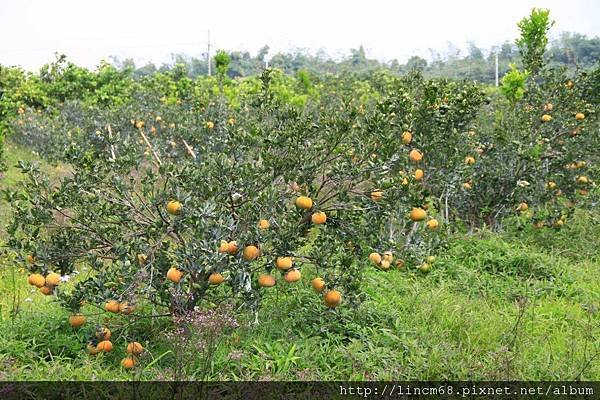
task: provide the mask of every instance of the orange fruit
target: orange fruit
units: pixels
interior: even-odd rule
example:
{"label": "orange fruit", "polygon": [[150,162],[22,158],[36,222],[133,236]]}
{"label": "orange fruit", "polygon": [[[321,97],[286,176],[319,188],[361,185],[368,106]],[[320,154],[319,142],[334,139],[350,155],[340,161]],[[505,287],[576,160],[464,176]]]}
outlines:
{"label": "orange fruit", "polygon": [[26,259],[27,263],[32,264],[34,264],[35,260],[35,257],[34,256],[29,254],[29,255],[26,256]]}
{"label": "orange fruit", "polygon": [[211,273],[209,276],[208,281],[210,284],[215,285],[219,285],[224,282],[224,277],[219,273]]}
{"label": "orange fruit", "polygon": [[423,263],[418,267],[421,272],[427,273],[431,271],[431,264],[424,262],[426,263]]}
{"label": "orange fruit", "polygon": [[287,270],[291,268],[293,263],[292,258],[290,257],[278,257],[276,260],[276,267],[281,270]]}
{"label": "orange fruit", "polygon": [[206,127],[209,129],[213,129],[214,127],[214,123],[212,121],[208,121],[207,123],[206,121]]}
{"label": "orange fruit", "polygon": [[414,173],[414,176],[415,180],[419,181],[423,179],[424,175],[424,171],[421,169],[416,169]]}
{"label": "orange fruit", "polygon": [[470,190],[472,187],[471,183],[467,182],[464,182],[466,183],[462,183],[464,184],[462,185],[465,190]]}
{"label": "orange fruit", "polygon": [[409,145],[412,140],[412,133],[408,131],[404,131],[406,132],[403,132],[401,137],[403,145]]}
{"label": "orange fruit", "polygon": [[248,261],[250,261],[254,260],[259,257],[260,253],[259,249],[255,246],[253,245],[249,245],[244,248],[243,253],[243,258]]}
{"label": "orange fruit", "polygon": [[432,219],[428,221],[426,225],[431,230],[435,230],[438,228],[439,224],[439,223],[436,219]]}
{"label": "orange fruit", "polygon": [[74,314],[70,315],[68,320],[70,325],[75,328],[77,328],[83,326],[87,320],[85,316],[81,314]]}
{"label": "orange fruit", "polygon": [[475,158],[471,156],[466,156],[464,162],[465,160],[465,164],[470,165],[476,164],[475,163]]}
{"label": "orange fruit", "polygon": [[402,269],[403,268],[405,263],[404,260],[400,259],[398,259],[395,264],[398,269]]}
{"label": "orange fruit", "polygon": [[327,218],[326,213],[324,212],[316,212],[312,214],[311,219],[312,223],[316,225],[324,224],[326,222]]}
{"label": "orange fruit", "polygon": [[219,248],[219,252],[222,253],[228,253],[229,251],[229,244],[227,241],[223,240],[222,239]]}
{"label": "orange fruit", "polygon": [[137,355],[141,354],[144,350],[143,346],[138,342],[132,342],[128,344],[126,350],[128,354]]}
{"label": "orange fruit", "polygon": [[383,196],[383,191],[379,190],[375,190],[371,192],[370,196],[373,201],[380,201]]}
{"label": "orange fruit", "polygon": [[108,340],[102,340],[104,341],[100,341],[97,346],[97,350],[101,352],[108,352],[112,351],[113,347],[113,343]]}
{"label": "orange fruit", "polygon": [[130,304],[126,301],[119,304],[119,311],[123,314],[130,314],[134,312],[136,308],[135,304]]}
{"label": "orange fruit", "polygon": [[585,119],[585,114],[580,112],[575,115],[575,117],[577,121],[581,121]]}
{"label": "orange fruit", "polygon": [[237,254],[238,250],[237,241],[230,241],[228,244],[227,254],[233,255]]}
{"label": "orange fruit", "polygon": [[577,178],[577,182],[582,184],[586,184],[589,183],[589,179],[585,176],[580,176]]}
{"label": "orange fruit", "polygon": [[306,196],[301,196],[296,199],[295,203],[298,208],[303,209],[307,209],[305,210],[312,208],[313,204],[313,202],[311,198]]}
{"label": "orange fruit", "polygon": [[142,266],[146,264],[147,260],[147,256],[144,254],[138,254],[137,257],[138,264]]}
{"label": "orange fruit", "polygon": [[134,368],[137,362],[136,361],[133,357],[127,357],[123,359],[122,358],[121,363],[122,367],[126,369],[130,369]]}
{"label": "orange fruit", "polygon": [[45,279],[41,274],[35,273],[28,276],[28,283],[39,288],[43,287],[45,284]]}
{"label": "orange fruit", "polygon": [[51,295],[53,292],[53,286],[43,286],[39,289],[42,294],[47,295]]}
{"label": "orange fruit", "polygon": [[391,264],[389,260],[385,259],[383,260],[382,260],[379,266],[384,270],[388,270],[389,269]]}
{"label": "orange fruit", "polygon": [[388,261],[392,262],[394,258],[393,253],[390,251],[386,251],[385,253],[384,251],[383,259]]}
{"label": "orange fruit", "polygon": [[264,287],[273,287],[276,283],[276,282],[275,278],[271,275],[265,274],[261,274],[258,279],[259,286]]}
{"label": "orange fruit", "polygon": [[48,286],[57,286],[60,282],[60,275],[55,273],[50,273],[46,276],[45,280],[45,284]]}
{"label": "orange fruit", "polygon": [[417,163],[422,160],[423,156],[421,152],[418,150],[415,149],[411,150],[409,154],[409,158],[412,162]]}
{"label": "orange fruit", "polygon": [[178,201],[172,200],[167,203],[167,204],[166,208],[168,213],[172,215],[178,215],[180,214],[182,209],[182,204]]}
{"label": "orange fruit", "polygon": [[553,105],[552,103],[548,103],[546,104],[545,104],[543,108],[545,112],[546,111],[552,111],[553,109]]}
{"label": "orange fruit", "polygon": [[528,210],[528,204],[525,202],[521,202],[518,207],[518,211],[519,211],[523,212]]}
{"label": "orange fruit", "polygon": [[332,308],[334,308],[338,306],[341,302],[341,294],[339,291],[335,290],[330,290],[332,291],[327,292],[324,297],[324,301],[327,307]]}
{"label": "orange fruit", "polygon": [[111,337],[111,330],[106,327],[102,327],[98,329],[96,333],[96,337],[100,340],[109,340]]}
{"label": "orange fruit", "polygon": [[382,259],[382,258],[380,254],[376,252],[374,252],[369,255],[369,259],[373,264],[378,265],[381,263]]}
{"label": "orange fruit", "polygon": [[297,269],[293,269],[284,274],[284,278],[287,282],[291,283],[299,281],[301,278],[301,274],[299,270]]}
{"label": "orange fruit", "polygon": [[552,119],[551,115],[547,114],[544,114],[541,118],[542,122],[548,122],[552,120]]}
{"label": "orange fruit", "polygon": [[555,189],[557,185],[556,184],[555,182],[551,181],[550,180],[547,184],[547,187],[550,189]]}
{"label": "orange fruit", "polygon": [[92,342],[89,342],[87,345],[87,350],[90,355],[97,355],[100,351],[96,348],[98,347],[94,346]]}
{"label": "orange fruit", "polygon": [[261,229],[268,229],[270,227],[270,223],[269,221],[265,219],[261,219],[258,224],[258,227]]}
{"label": "orange fruit", "polygon": [[414,207],[410,212],[410,216],[411,220],[416,222],[425,220],[427,216],[427,213],[422,208],[418,207]]}
{"label": "orange fruit", "polygon": [[322,278],[318,277],[316,278],[314,278],[311,282],[311,284],[314,290],[318,293],[322,292],[324,290],[325,286],[325,282]]}
{"label": "orange fruit", "polygon": [[170,280],[175,283],[176,283],[180,282],[181,278],[182,278],[184,273],[176,268],[177,267],[171,267],[167,272],[166,277]]}
{"label": "orange fruit", "polygon": [[119,312],[119,302],[115,300],[109,300],[109,301],[105,303],[104,309],[108,312],[117,313]]}

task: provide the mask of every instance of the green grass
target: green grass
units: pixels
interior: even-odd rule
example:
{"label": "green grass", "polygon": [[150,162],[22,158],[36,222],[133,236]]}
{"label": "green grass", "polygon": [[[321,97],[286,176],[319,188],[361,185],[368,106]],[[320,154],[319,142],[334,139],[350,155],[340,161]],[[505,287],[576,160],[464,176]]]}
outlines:
{"label": "green grass", "polygon": [[[87,305],[84,310],[92,315],[84,328],[75,332],[67,323],[68,313],[49,298],[26,285],[26,276],[12,254],[4,255],[0,263],[0,380],[70,380],[181,379],[303,380],[345,380],[382,379],[407,380],[440,379],[481,380],[498,379],[545,380],[600,379],[600,262],[600,227],[598,214],[579,212],[561,231],[524,229],[497,234],[485,232],[472,236],[457,236],[438,258],[431,273],[425,275],[396,270],[385,273],[371,268],[365,276],[364,289],[368,299],[356,310],[343,306],[334,311],[326,309],[310,287],[310,270],[303,270],[303,280],[296,284],[281,284],[267,291],[255,326],[253,314],[238,315],[239,328],[220,331],[210,358],[191,343],[183,350],[164,334],[169,328],[168,321],[147,319],[131,327],[122,316],[108,316]],[[96,322],[111,327],[116,350],[108,354],[92,357],[85,352],[85,346]],[[125,372],[118,364],[131,337],[139,341],[148,349],[134,373]],[[17,159],[35,156],[9,144],[9,165],[14,165]],[[0,183],[5,188],[19,183],[20,177],[12,167]],[[175,366],[184,365],[187,373],[177,375]],[[6,217],[6,204],[2,204],[2,218]]]}

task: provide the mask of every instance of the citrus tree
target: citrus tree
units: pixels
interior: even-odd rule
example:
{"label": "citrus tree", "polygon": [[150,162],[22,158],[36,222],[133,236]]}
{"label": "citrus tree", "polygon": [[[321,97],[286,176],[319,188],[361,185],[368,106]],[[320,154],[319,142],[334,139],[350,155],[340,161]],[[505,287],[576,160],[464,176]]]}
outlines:
{"label": "citrus tree", "polygon": [[[70,325],[77,328],[86,322],[84,306],[136,318],[141,315],[184,315],[198,307],[227,299],[257,310],[264,290],[308,278],[328,309],[360,302],[360,283],[365,266],[373,264],[383,270],[393,267],[417,266],[426,273],[433,261],[430,249],[436,246],[439,222],[426,214],[437,214],[421,169],[427,159],[425,132],[411,133],[421,123],[417,116],[434,101],[435,93],[423,100],[413,101],[410,87],[398,82],[398,91],[367,105],[348,96],[327,96],[304,108],[282,102],[271,89],[271,70],[262,76],[262,89],[240,108],[229,107],[224,96],[217,96],[201,110],[181,104],[156,104],[157,112],[134,115],[132,119],[104,114],[115,118],[111,122],[82,118],[78,125],[79,134],[70,137],[62,157],[71,172],[57,182],[43,175],[35,165],[23,163],[19,166],[29,179],[22,189],[5,193],[15,210],[8,244],[21,254],[30,271],[29,282],[46,295],[56,294],[61,303],[71,311]],[[61,288],[59,277],[84,270],[74,286]],[[104,341],[93,336],[90,351],[106,351]],[[443,129],[444,120],[429,132]],[[450,113],[457,125],[461,117]]]}

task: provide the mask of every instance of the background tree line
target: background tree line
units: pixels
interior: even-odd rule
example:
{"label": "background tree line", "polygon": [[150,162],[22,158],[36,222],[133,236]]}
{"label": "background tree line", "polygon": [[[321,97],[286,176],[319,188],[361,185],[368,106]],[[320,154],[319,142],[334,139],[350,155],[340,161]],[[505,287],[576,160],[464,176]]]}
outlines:
{"label": "background tree line", "polygon": [[[385,69],[397,74],[403,74],[411,70],[419,70],[427,77],[443,77],[472,80],[483,83],[494,83],[495,75],[495,53],[499,56],[499,75],[503,76],[510,68],[510,64],[519,64],[518,51],[515,44],[508,42],[490,49],[483,49],[470,42],[465,53],[450,42],[444,53],[430,49],[431,58],[429,61],[419,56],[412,56],[403,65],[396,59],[386,62],[375,59],[368,58],[362,45],[357,49],[351,49],[349,55],[340,60],[335,59],[322,50],[312,53],[307,50],[299,49],[287,52],[280,52],[270,55],[268,45],[261,48],[255,56],[246,51],[228,51],[231,61],[227,74],[231,78],[250,76],[260,74],[266,65],[279,69],[288,74],[296,74],[300,71],[306,71],[318,74],[329,73],[333,74],[348,73],[369,74],[377,70]],[[600,37],[589,38],[579,33],[565,32],[551,42],[546,54],[549,64],[562,65],[572,68],[576,66],[586,68],[600,60]],[[147,76],[159,72],[166,72],[179,68],[179,73],[194,77],[208,74],[208,67],[205,54],[199,57],[190,56],[185,54],[173,54],[171,62],[157,66],[151,63],[138,67],[132,59],[119,59],[113,56],[110,61],[121,70],[129,70],[137,77]]]}

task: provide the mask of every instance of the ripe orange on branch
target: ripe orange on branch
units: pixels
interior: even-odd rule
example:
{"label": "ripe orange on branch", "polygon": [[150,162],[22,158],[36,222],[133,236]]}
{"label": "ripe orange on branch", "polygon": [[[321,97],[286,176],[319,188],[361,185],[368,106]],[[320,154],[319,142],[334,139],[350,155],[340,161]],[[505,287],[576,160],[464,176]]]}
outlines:
{"label": "ripe orange on branch", "polygon": [[265,219],[261,219],[258,224],[258,226],[259,228],[265,230],[263,229],[268,229],[270,227],[270,223],[269,221]]}
{"label": "ripe orange on branch", "polygon": [[126,350],[128,354],[137,355],[141,354],[144,350],[143,346],[138,342],[132,342],[128,344]]}
{"label": "ripe orange on branch", "polygon": [[369,259],[373,264],[378,265],[381,263],[382,259],[382,258],[380,254],[376,252],[374,252],[369,255]]}
{"label": "ripe orange on branch", "polygon": [[119,304],[119,312],[126,315],[130,314],[134,312],[136,308],[135,304],[130,304],[130,303],[126,301]]}
{"label": "ripe orange on branch", "polygon": [[127,357],[123,359],[122,358],[121,363],[122,367],[126,369],[130,369],[134,368],[137,362],[136,361],[133,357]]}
{"label": "ripe orange on branch", "polygon": [[324,297],[324,301],[327,307],[332,308],[339,306],[342,297],[340,292],[336,290],[332,290],[328,292],[327,292]]}
{"label": "ripe orange on branch", "polygon": [[179,270],[175,267],[171,267],[167,272],[166,277],[170,280],[175,283],[179,283],[184,274],[183,272]]}
{"label": "ripe orange on branch", "polygon": [[102,327],[101,329],[100,327],[96,333],[96,335],[97,339],[102,340],[108,340],[110,339],[112,334],[110,330],[106,327]]}
{"label": "ripe orange on branch", "polygon": [[250,261],[254,260],[259,257],[260,253],[259,248],[253,245],[249,245],[244,248],[243,253],[243,258],[248,261]]}
{"label": "ripe orange on branch", "polygon": [[293,269],[284,274],[284,278],[287,282],[291,283],[299,281],[301,278],[301,274],[299,270],[297,269]]}
{"label": "ripe orange on branch", "polygon": [[416,222],[425,220],[427,216],[427,215],[426,211],[419,207],[415,207],[410,211],[410,216],[411,220]]}
{"label": "ripe orange on branch", "polygon": [[273,287],[276,283],[275,278],[271,275],[265,274],[263,274],[259,276],[258,280],[259,286],[264,287]]}
{"label": "ripe orange on branch", "polygon": [[97,346],[97,350],[98,350],[101,352],[108,352],[112,351],[113,347],[113,343],[108,340],[104,340],[100,342],[99,342]]}
{"label": "ripe orange on branch", "polygon": [[39,288],[43,287],[45,284],[45,278],[40,274],[35,273],[28,276],[28,283]]}
{"label": "ripe orange on branch", "polygon": [[110,300],[105,304],[104,308],[107,312],[118,313],[119,311],[119,302],[115,300]]}
{"label": "ripe orange on branch", "polygon": [[439,222],[435,219],[430,219],[432,220],[427,221],[426,226],[431,230],[436,230],[438,227],[439,226]]}
{"label": "ripe orange on branch", "polygon": [[409,154],[409,158],[412,162],[417,163],[421,161],[423,157],[422,153],[418,150],[416,149],[412,149]]}
{"label": "ripe orange on branch", "polygon": [[224,277],[219,273],[213,273],[209,275],[208,282],[212,285],[219,285],[224,282]]}
{"label": "ripe orange on branch", "polygon": [[414,179],[418,181],[421,181],[423,179],[424,175],[424,171],[421,169],[416,169],[414,173]]}
{"label": "ripe orange on branch", "polygon": [[383,196],[383,191],[379,190],[375,190],[371,192],[370,196],[373,201],[380,201]]}
{"label": "ripe orange on branch", "polygon": [[291,268],[293,263],[292,258],[290,257],[278,257],[276,260],[276,267],[281,270],[287,270]]}
{"label": "ripe orange on branch", "polygon": [[324,212],[316,212],[312,214],[311,219],[312,223],[316,225],[320,225],[325,223],[327,219],[326,213]]}
{"label": "ripe orange on branch", "polygon": [[178,201],[174,200],[172,200],[167,203],[166,208],[167,212],[172,215],[178,215],[181,213],[183,205]]}
{"label": "ripe orange on branch", "polygon": [[51,295],[53,292],[53,286],[43,286],[40,288],[40,292],[45,295]]}
{"label": "ripe orange on branch", "polygon": [[307,210],[313,207],[313,202],[311,198],[306,196],[301,196],[296,199],[295,203],[298,208]]}
{"label": "ripe orange on branch", "polygon": [[314,290],[318,293],[322,292],[324,290],[325,286],[325,282],[322,278],[318,277],[316,278],[314,278],[311,282],[311,284]]}
{"label": "ripe orange on branch", "polygon": [[70,325],[75,328],[79,328],[85,324],[87,319],[84,315],[80,314],[74,314],[70,315],[68,320]]}
{"label": "ripe orange on branch", "polygon": [[57,286],[60,282],[60,275],[55,273],[50,273],[46,276],[45,280],[45,284],[48,286]]}

